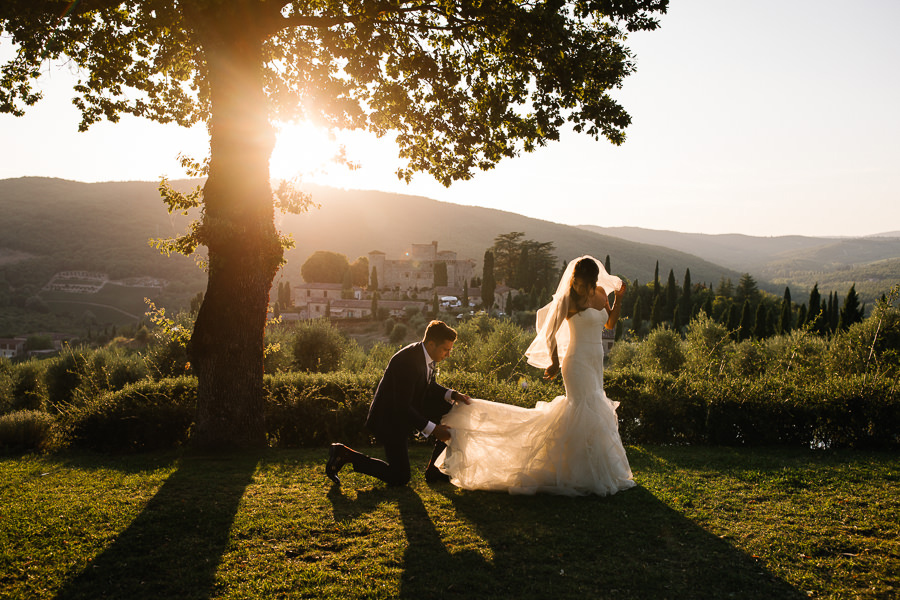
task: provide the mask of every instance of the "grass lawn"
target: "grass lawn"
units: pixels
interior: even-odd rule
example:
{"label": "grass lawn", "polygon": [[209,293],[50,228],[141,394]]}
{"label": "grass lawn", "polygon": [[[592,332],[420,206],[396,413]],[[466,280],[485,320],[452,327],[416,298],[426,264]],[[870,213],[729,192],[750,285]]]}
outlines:
{"label": "grass lawn", "polygon": [[[325,449],[273,450],[256,455],[204,456],[171,453],[113,457],[92,455],[0,458],[0,598],[51,598],[396,598],[673,598],[896,598],[900,593],[900,457],[884,453],[670,447],[628,447],[638,487],[607,498],[525,497],[458,490],[446,484],[427,485],[418,473],[409,487],[394,489],[345,469],[342,488],[331,489],[324,476]],[[428,449],[416,446],[413,461],[424,465]]]}

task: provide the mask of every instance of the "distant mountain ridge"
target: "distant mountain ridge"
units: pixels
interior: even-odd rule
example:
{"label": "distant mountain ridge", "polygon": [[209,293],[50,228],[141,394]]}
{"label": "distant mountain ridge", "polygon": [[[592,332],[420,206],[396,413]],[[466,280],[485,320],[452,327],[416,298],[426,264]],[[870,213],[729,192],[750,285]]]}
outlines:
{"label": "distant mountain ridge", "polygon": [[797,236],[757,237],[738,234],[709,234],[687,233],[631,227],[600,227],[582,224],[582,229],[633,241],[639,243],[658,244],[700,257],[741,272],[747,272],[775,286],[792,286],[806,291],[818,282],[823,290],[834,290],[843,295],[853,284],[862,297],[871,302],[894,285],[900,284],[900,231],[888,232],[862,237],[813,237]]}
{"label": "distant mountain ridge", "polygon": [[[521,230],[528,239],[553,242],[561,262],[589,253],[602,260],[609,254],[613,272],[641,283],[651,282],[657,261],[661,280],[665,280],[671,268],[680,283],[688,267],[693,281],[715,284],[724,277],[736,282],[742,272],[750,272],[764,289],[780,294],[785,285],[809,287],[816,281],[817,269],[823,274],[845,270],[849,277],[865,266],[865,277],[873,280],[872,293],[880,294],[892,277],[900,281],[900,237],[822,238],[791,236],[768,238],[739,235],[704,235],[630,228],[573,227],[499,210],[453,204],[416,196],[308,185],[304,187],[321,207],[299,215],[276,214],[276,227],[294,238],[295,248],[285,253],[288,261],[281,279],[300,282],[300,266],[316,249],[345,253],[351,261],[376,249],[386,253],[388,258],[400,258],[411,244],[437,241],[440,250],[452,250],[479,263],[497,235]],[[29,276],[49,279],[53,269],[109,270],[114,277],[151,275],[202,288],[203,275],[187,260],[179,257],[165,258],[148,246],[148,238],[180,234],[186,228],[188,217],[168,214],[158,194],[156,182],[82,183],[58,179],[30,177],[0,180],[0,210],[5,217],[0,232],[0,254],[18,257],[12,262],[0,262],[0,271],[12,284]],[[174,181],[172,185],[185,190],[199,181]],[[833,288],[843,295],[851,283],[843,288]],[[795,289],[796,298],[807,290]]]}
{"label": "distant mountain ridge", "polygon": [[654,230],[635,227],[600,227],[589,225],[580,225],[583,229],[636,242],[660,245],[698,256],[736,270],[753,272],[766,269],[769,265],[804,259],[808,262],[806,267],[827,266],[829,262],[844,265],[865,263],[886,259],[900,257],[900,232],[880,234],[855,238],[816,237],[798,236],[758,237],[739,234],[713,234],[685,233],[663,230]]}

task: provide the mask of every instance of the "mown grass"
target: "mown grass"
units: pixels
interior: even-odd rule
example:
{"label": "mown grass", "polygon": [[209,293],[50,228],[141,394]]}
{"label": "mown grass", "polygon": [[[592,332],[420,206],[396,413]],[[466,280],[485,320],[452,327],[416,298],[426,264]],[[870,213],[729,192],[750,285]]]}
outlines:
{"label": "mown grass", "polygon": [[[324,477],[325,449],[269,451],[255,455],[207,456],[169,453],[126,456],[17,457],[0,460],[0,598],[586,598],[894,598],[900,591],[900,458],[883,453],[645,446],[628,448],[638,487],[608,498],[523,497],[458,490],[446,484],[427,485],[418,472],[408,488],[388,488],[364,476],[345,470],[342,489],[330,488]],[[414,462],[424,464],[427,448],[415,447]]]}

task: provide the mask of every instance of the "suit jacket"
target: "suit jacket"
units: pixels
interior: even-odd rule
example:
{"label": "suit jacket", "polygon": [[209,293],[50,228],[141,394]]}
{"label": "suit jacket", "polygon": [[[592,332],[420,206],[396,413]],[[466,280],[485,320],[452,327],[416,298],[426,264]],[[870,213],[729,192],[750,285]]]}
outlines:
{"label": "suit jacket", "polygon": [[445,404],[444,397],[448,389],[434,382],[428,383],[424,348],[422,341],[405,347],[392,356],[376,390],[367,418],[366,427],[377,436],[406,436],[413,429],[420,431],[425,428],[430,419],[425,416],[433,412],[428,407],[438,402]]}

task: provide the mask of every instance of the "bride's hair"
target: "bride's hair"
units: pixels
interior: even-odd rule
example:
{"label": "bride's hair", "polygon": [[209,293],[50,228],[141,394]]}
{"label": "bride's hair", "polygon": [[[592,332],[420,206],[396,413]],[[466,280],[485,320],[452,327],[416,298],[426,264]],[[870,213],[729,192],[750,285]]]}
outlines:
{"label": "bride's hair", "polygon": [[585,257],[579,260],[576,264],[573,271],[572,280],[570,284],[570,294],[575,306],[579,306],[582,300],[581,296],[577,292],[574,286],[575,279],[579,279],[584,282],[588,290],[596,288],[599,272],[599,268],[593,258]]}

